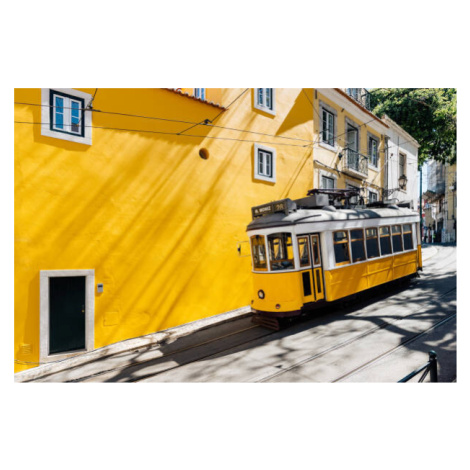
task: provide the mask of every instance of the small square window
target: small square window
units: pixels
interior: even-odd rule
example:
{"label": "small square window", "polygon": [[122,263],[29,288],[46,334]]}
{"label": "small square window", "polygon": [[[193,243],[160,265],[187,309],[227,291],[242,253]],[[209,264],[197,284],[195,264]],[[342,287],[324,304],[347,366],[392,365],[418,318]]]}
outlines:
{"label": "small square window", "polygon": [[276,151],[275,149],[255,144],[254,179],[272,182],[276,182]]}
{"label": "small square window", "polygon": [[321,189],[334,189],[335,187],[335,179],[327,176],[323,176],[322,174],[321,179]]}
{"label": "small square window", "polygon": [[254,97],[255,97],[254,106],[256,108],[271,114],[276,114],[275,107],[275,88],[254,88],[255,92]]}
{"label": "small square window", "polygon": [[41,117],[41,135],[84,144],[91,145],[92,125],[91,111],[85,110],[92,99],[92,95],[73,89],[54,89],[44,88],[41,92],[41,102],[42,106]]}

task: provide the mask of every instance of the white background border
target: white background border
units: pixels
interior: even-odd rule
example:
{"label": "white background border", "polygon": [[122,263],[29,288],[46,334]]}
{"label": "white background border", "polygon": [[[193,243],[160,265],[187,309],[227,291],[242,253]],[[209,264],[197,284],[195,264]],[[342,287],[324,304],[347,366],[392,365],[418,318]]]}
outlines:
{"label": "white background border", "polygon": [[[13,132],[13,87],[47,87],[56,84],[104,87],[170,87],[183,82],[208,87],[235,87],[274,82],[277,87],[321,86],[342,87],[352,84],[374,87],[409,86],[458,87],[458,128],[470,128],[469,113],[466,4],[461,2],[398,2],[393,3],[359,2],[360,22],[372,27],[354,29],[355,54],[344,54],[344,42],[351,37],[351,3],[342,1],[330,5],[300,2],[241,2],[225,7],[218,2],[204,2],[204,8],[194,9],[192,3],[169,4],[141,1],[113,4],[111,16],[109,3],[84,0],[78,8],[56,1],[33,2],[28,0],[5,5],[2,31],[4,82],[2,89],[2,128],[7,136],[2,187],[9,227],[4,233],[7,296],[3,381],[6,437],[4,461],[20,461],[23,468],[46,464],[49,470],[62,469],[64,458],[72,470],[85,466],[123,468],[154,464],[221,470],[257,467],[283,470],[311,468],[396,469],[406,460],[406,468],[460,468],[467,458],[467,438],[460,425],[469,421],[469,317],[463,314],[459,319],[458,383],[437,385],[329,384],[166,384],[130,387],[126,385],[40,386],[13,383]],[[74,37],[60,34],[50,25],[63,25],[66,17],[73,19]],[[459,175],[468,174],[466,157],[459,160]],[[269,28],[253,27],[253,18],[261,18]],[[459,233],[467,232],[466,217],[460,218]],[[86,452],[77,452],[77,443],[87,439]],[[364,48],[364,61],[358,61],[357,44]],[[367,57],[381,58],[371,67],[365,66]],[[467,261],[467,252],[459,253],[459,266]],[[464,132],[460,133],[460,149],[465,149]],[[465,291],[462,276],[458,281],[460,293]],[[198,40],[198,53],[188,53]],[[446,58],[442,67],[435,57]],[[329,37],[328,48],[320,39]],[[461,295],[458,306],[466,305]]]}

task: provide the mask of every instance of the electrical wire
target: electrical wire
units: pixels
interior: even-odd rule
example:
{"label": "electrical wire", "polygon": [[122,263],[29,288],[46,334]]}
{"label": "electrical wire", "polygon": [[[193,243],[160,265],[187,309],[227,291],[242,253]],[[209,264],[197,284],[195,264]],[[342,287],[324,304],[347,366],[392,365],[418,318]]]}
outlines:
{"label": "electrical wire", "polygon": [[[205,125],[205,126],[234,131],[244,133],[248,133],[270,137],[298,141],[311,142],[311,140],[304,139],[258,132],[249,130],[234,128],[212,124],[204,120],[198,123],[190,121],[165,118],[150,116],[132,114],[94,109],[82,108],[81,110],[97,112],[97,113],[115,115],[127,117],[142,118],[142,119],[157,120],[168,122],[191,124],[191,127],[179,132],[182,133],[190,129],[199,125]],[[14,104],[54,108],[57,106],[51,105],[46,105],[33,103],[15,102]],[[68,107],[62,107],[62,109],[72,109]],[[229,106],[237,100],[235,99]],[[237,99],[241,96],[240,94]]]}
{"label": "electrical wire", "polygon": [[[316,113],[317,114],[320,121],[322,121],[322,118],[314,105],[310,100],[304,89],[303,90],[303,91],[307,99],[312,106],[312,108]],[[347,131],[340,134],[333,135],[333,139],[336,140],[336,139],[341,140],[345,143],[344,139],[337,139],[340,137],[348,133],[348,131]],[[313,142],[313,146],[314,146],[320,143],[320,140],[322,136],[322,132],[319,132],[317,139]],[[362,124],[358,125],[359,128],[368,124],[373,121],[375,121],[379,118],[375,117],[374,118]],[[381,151],[383,150],[379,150],[377,151]]]}
{"label": "electrical wire", "polygon": [[[100,126],[90,125],[85,125],[84,127],[99,129],[112,130],[131,132],[152,133],[152,134],[171,135],[184,137],[205,138],[217,140],[237,141],[241,142],[258,143],[262,143],[266,144],[287,146],[298,147],[303,147],[301,148],[309,147],[309,145],[303,145],[283,143],[276,143],[270,142],[231,138],[210,136],[186,134],[182,134],[174,132],[167,132],[157,131],[138,129],[134,129],[120,128]],[[20,121],[14,121],[15,124],[45,125],[49,127],[49,123],[34,122]]]}
{"label": "electrical wire", "polygon": [[216,116],[210,121],[213,122],[223,113],[235,102],[245,93],[250,89],[248,88],[246,89],[232,101],[229,105],[225,107],[225,110],[223,110]]}

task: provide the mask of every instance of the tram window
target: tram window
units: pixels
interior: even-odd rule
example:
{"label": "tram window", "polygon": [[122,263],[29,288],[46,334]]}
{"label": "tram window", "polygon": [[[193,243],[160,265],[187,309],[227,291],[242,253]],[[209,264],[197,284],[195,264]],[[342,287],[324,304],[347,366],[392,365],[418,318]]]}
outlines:
{"label": "tram window", "polygon": [[298,238],[298,243],[300,262],[300,266],[303,267],[309,267],[310,265],[310,257],[308,245],[308,238],[306,237],[300,237],[302,238]]}
{"label": "tram window", "polygon": [[399,225],[396,225],[392,226],[392,234],[393,250],[395,253],[398,252],[402,252],[403,250],[403,246],[401,230],[401,226]]}
{"label": "tram window", "polygon": [[319,244],[319,242],[318,235],[313,235],[312,238],[312,245],[313,257],[314,265],[316,266],[320,264]]}
{"label": "tram window", "polygon": [[380,255],[378,241],[378,239],[377,228],[368,228],[370,229],[366,229],[366,238],[367,256],[369,259],[373,258],[381,256]]}
{"label": "tram window", "polygon": [[413,245],[412,232],[411,224],[406,224],[404,225],[403,226],[403,232],[404,250],[409,250],[413,249]]}
{"label": "tram window", "polygon": [[253,269],[256,271],[266,271],[267,269],[266,249],[264,236],[257,235],[252,237],[251,238],[252,253],[253,263]]}
{"label": "tram window", "polygon": [[364,233],[362,229],[356,229],[350,231],[351,243],[351,248],[352,262],[362,261],[366,259],[365,253],[364,242]]}
{"label": "tram window", "polygon": [[390,227],[386,226],[387,227],[380,227],[380,242],[381,254],[382,256],[391,254],[392,253],[391,249],[390,232]]}
{"label": "tram window", "polygon": [[349,264],[350,260],[349,256],[348,239],[348,231],[339,231],[333,233],[334,250],[335,254],[336,265]]}
{"label": "tram window", "polygon": [[268,240],[271,270],[286,270],[294,268],[294,258],[291,233],[277,233],[268,236]]}

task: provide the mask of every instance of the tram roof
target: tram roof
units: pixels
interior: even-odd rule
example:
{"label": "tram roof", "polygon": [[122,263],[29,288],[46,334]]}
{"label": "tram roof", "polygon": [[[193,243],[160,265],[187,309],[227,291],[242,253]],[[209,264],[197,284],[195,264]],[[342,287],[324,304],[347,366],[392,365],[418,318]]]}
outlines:
{"label": "tram roof", "polygon": [[298,209],[287,214],[279,212],[264,215],[253,220],[247,227],[247,231],[280,226],[286,226],[307,223],[313,223],[354,220],[377,219],[416,216],[417,222],[419,219],[419,214],[411,209],[394,206],[389,206],[384,208],[342,209],[336,209],[332,207],[319,209]]}

